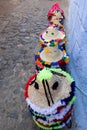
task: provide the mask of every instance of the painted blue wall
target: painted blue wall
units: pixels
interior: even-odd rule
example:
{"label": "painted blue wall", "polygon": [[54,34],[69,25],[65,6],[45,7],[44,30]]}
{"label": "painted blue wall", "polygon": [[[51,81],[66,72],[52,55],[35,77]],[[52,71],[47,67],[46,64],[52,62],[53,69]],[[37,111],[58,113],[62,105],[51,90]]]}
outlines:
{"label": "painted blue wall", "polygon": [[67,50],[67,52],[70,58],[70,62],[68,66],[68,69],[71,74],[75,80],[76,82],[77,87],[79,87],[79,89],[76,88],[76,94],[77,98],[75,104],[75,121],[77,125],[76,130],[87,130],[87,0],[70,0],[69,14],[68,25],[68,41],[66,46]]}

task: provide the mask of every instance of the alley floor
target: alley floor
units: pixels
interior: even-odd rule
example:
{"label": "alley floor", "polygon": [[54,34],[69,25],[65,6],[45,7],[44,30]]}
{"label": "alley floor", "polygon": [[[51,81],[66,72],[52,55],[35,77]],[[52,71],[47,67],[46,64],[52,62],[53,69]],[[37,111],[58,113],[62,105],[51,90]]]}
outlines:
{"label": "alley floor", "polygon": [[[47,27],[48,25],[47,17],[47,13],[50,7],[54,4],[55,0],[0,0],[0,130],[40,130],[34,123],[29,112],[28,111],[26,103],[24,97],[23,92],[24,94],[24,85],[30,76],[35,72],[34,57],[35,53],[40,49],[38,45],[38,37],[41,31]],[[68,9],[68,4],[69,6],[68,0],[59,0],[58,2],[65,13],[66,19],[67,21]],[[67,130],[65,127],[63,130]],[[70,129],[73,130],[74,128]]]}

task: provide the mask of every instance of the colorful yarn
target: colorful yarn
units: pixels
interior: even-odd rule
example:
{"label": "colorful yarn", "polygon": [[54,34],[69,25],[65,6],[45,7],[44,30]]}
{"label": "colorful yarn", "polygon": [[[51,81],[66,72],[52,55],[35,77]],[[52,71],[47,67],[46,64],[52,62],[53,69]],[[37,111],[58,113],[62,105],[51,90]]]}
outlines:
{"label": "colorful yarn", "polygon": [[[52,114],[47,116],[49,117],[43,115],[41,116],[42,115],[38,113],[37,115],[36,112],[34,112],[30,107],[29,109],[31,112],[34,120],[37,125],[38,123],[39,127],[41,127],[43,129],[48,129],[49,127],[49,130],[52,129],[56,129],[57,128],[58,129],[64,127],[66,124],[67,121],[68,123],[71,118],[72,113],[73,109],[73,105],[71,106],[70,106],[67,112],[63,114],[64,115],[60,117],[62,118],[59,118],[59,115],[56,114],[58,113],[54,114],[50,113]],[[64,108],[65,110],[66,112],[66,107]],[[60,115],[62,115],[62,114],[60,111]],[[51,120],[49,119],[52,118]]]}
{"label": "colorful yarn", "polygon": [[59,7],[59,5],[57,1],[55,4],[54,2],[54,6],[53,4],[51,8],[48,12],[48,19],[51,25],[55,25],[58,29],[59,30],[64,30],[64,24],[63,26],[65,17],[64,15],[64,11]]}
{"label": "colorful yarn", "polygon": [[29,106],[29,109],[30,111],[33,115],[34,116],[37,118],[38,119],[36,120],[41,119],[44,121],[51,123],[55,120],[60,122],[64,120],[64,116],[66,118],[68,114],[68,112],[69,114],[72,109],[70,108],[73,108],[73,105],[66,105],[68,106],[63,106],[63,107],[60,112],[58,111],[59,107],[57,108],[56,109],[55,114],[54,112],[48,115],[41,114],[35,111]]}
{"label": "colorful yarn", "polygon": [[[39,122],[33,118],[34,121],[38,126],[39,127],[45,130],[50,130],[64,128],[62,127],[66,126],[66,122],[61,122],[59,125],[59,122],[57,122],[53,125],[49,126],[50,125],[44,125],[44,124]],[[71,116],[67,121],[68,123],[71,119]]]}
{"label": "colorful yarn", "polygon": [[[65,126],[66,126],[66,125],[71,119],[72,114],[73,110],[73,104],[76,98],[75,95],[75,82],[71,76],[66,72],[60,69],[50,68],[52,69],[48,68],[45,68],[41,71],[43,72],[38,72],[38,74],[35,74],[30,77],[28,81],[25,85],[25,92],[24,94],[26,99],[27,105],[28,103],[29,111],[31,112],[34,122],[41,128],[45,130],[48,130],[59,129]],[[32,82],[36,79],[36,77],[38,78],[41,83],[43,79],[43,76],[41,75],[46,75],[45,77],[46,79],[50,79],[54,73],[57,74],[57,73],[63,76],[68,77],[66,78],[70,81],[71,85],[71,90],[69,94],[70,94],[69,97],[65,98],[64,99],[59,101],[52,105],[54,106],[51,107],[49,106],[45,108],[41,108],[32,103],[29,98],[28,91],[28,87],[32,87],[30,86]]]}
{"label": "colorful yarn", "polygon": [[25,90],[24,94],[25,98],[29,97],[28,92],[28,88],[32,80],[34,80],[36,76],[36,72],[35,74],[31,76],[25,85]]}
{"label": "colorful yarn", "polygon": [[43,79],[48,79],[52,78],[53,74],[49,71],[51,70],[47,70],[45,67],[43,70],[38,73],[37,78],[41,83]]}

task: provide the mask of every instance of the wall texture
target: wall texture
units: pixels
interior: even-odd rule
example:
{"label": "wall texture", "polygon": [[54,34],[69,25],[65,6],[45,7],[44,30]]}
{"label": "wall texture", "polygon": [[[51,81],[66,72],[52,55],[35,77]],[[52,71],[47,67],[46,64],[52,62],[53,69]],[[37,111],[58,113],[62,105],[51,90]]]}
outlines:
{"label": "wall texture", "polygon": [[77,87],[76,90],[77,99],[75,103],[75,120],[77,125],[76,130],[87,130],[87,0],[70,0],[69,17],[68,22],[68,35],[67,50],[68,54],[70,58],[70,62],[68,68],[69,71],[74,78],[76,82]]}

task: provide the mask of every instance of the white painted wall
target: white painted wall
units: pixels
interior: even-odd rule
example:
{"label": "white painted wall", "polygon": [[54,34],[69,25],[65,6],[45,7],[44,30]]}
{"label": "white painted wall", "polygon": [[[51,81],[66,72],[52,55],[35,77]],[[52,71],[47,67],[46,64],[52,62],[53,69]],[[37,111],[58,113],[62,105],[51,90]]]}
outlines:
{"label": "white painted wall", "polygon": [[79,89],[76,89],[77,101],[76,99],[75,106],[75,120],[77,124],[76,130],[87,130],[87,0],[70,0],[69,17],[68,22],[68,41],[66,46],[68,54],[70,58],[70,62],[68,66],[69,71],[75,80],[76,82],[77,87],[79,87]]}

